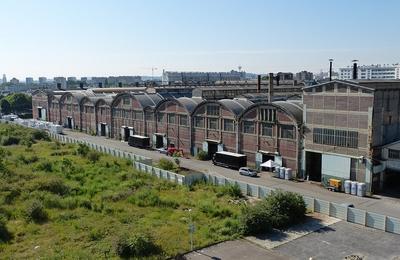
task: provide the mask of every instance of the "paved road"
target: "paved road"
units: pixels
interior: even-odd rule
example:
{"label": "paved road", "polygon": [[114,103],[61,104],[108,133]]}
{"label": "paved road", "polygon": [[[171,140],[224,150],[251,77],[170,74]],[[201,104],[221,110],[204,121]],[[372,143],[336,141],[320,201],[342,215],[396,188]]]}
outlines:
{"label": "paved road", "polygon": [[288,257],[281,257],[278,253],[260,247],[247,241],[243,240],[236,240],[232,241],[229,241],[205,248],[201,250],[189,253],[184,257],[189,260],[208,260],[212,259],[217,260],[228,260],[232,259],[239,260],[284,260],[288,259]]}
{"label": "paved road", "polygon": [[[400,218],[400,199],[375,195],[371,198],[367,197],[363,198],[342,193],[331,192],[325,189],[318,184],[314,184],[310,182],[299,182],[287,181],[280,179],[274,178],[271,173],[265,172],[261,173],[259,178],[252,178],[239,175],[237,171],[221,167],[215,166],[209,161],[201,161],[193,159],[189,159],[181,158],[181,166],[193,170],[212,174],[248,182],[249,183],[296,192],[304,195],[320,199],[338,203],[352,203],[358,208],[391,216]],[[162,158],[171,158],[161,154],[156,151],[141,149],[128,146],[126,143],[111,139],[105,139],[104,137],[92,136],[83,133],[64,130],[66,134],[72,137],[83,139],[99,145],[106,145],[121,150],[130,152],[152,158],[155,162]]]}
{"label": "paved road", "polygon": [[386,260],[391,260],[400,259],[400,236],[374,229],[342,221],[326,227],[280,246],[276,247],[273,251],[290,258],[301,259],[323,259],[329,260],[344,259],[344,257],[351,255],[358,255],[364,257],[363,259]]}

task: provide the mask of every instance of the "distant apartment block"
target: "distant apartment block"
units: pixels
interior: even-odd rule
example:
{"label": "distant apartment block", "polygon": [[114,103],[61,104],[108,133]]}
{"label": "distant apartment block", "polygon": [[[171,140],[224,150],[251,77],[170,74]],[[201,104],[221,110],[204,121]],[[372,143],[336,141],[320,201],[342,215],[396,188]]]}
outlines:
{"label": "distant apartment block", "polygon": [[12,78],[10,81],[11,84],[19,84],[19,80],[16,78]]}
{"label": "distant apartment block", "polygon": [[39,77],[38,79],[40,84],[44,84],[47,83],[47,78],[45,77]]}
{"label": "distant apartment block", "polygon": [[[357,73],[357,78],[360,79],[400,79],[400,64],[386,65],[382,65],[379,64],[375,65],[370,65],[358,66]],[[353,67],[347,67],[345,68],[339,68],[339,79],[344,80],[348,80],[353,78]]]}
{"label": "distant apartment block", "polygon": [[211,83],[219,81],[235,81],[242,80],[246,79],[246,72],[242,71],[235,71],[233,70],[229,72],[181,72],[163,71],[162,78],[162,84],[179,83],[202,83],[211,82]]}
{"label": "distant apartment block", "polygon": [[26,85],[31,85],[35,82],[34,81],[32,77],[27,77],[26,80]]}
{"label": "distant apartment block", "polygon": [[314,75],[312,74],[314,73],[306,71],[302,71],[297,73],[296,72],[296,76],[295,78],[299,81],[309,81],[313,80]]}

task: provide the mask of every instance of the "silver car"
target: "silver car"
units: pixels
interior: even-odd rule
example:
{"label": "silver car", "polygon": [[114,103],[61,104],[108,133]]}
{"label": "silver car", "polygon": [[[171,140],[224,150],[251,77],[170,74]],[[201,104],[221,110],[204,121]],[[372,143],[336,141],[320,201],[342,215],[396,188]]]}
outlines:
{"label": "silver car", "polygon": [[255,177],[257,176],[257,171],[253,169],[246,167],[241,167],[239,170],[239,174],[242,175],[246,176]]}

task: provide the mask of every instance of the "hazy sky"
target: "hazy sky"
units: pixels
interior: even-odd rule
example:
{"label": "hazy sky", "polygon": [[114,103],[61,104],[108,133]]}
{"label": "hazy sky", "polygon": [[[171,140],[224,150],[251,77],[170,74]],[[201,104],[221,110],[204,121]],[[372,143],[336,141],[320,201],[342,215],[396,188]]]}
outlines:
{"label": "hazy sky", "polygon": [[400,0],[394,0],[300,0],[270,0],[111,0],[107,1],[95,0],[0,0],[0,74],[6,73],[8,78],[14,77],[23,78],[27,76],[53,76],[150,75],[152,66],[158,68],[154,74],[161,75],[162,69],[185,71],[227,71],[242,66],[245,71],[258,73],[307,70],[316,71],[327,68],[329,58],[335,58],[335,67],[349,65],[352,59],[358,58],[361,64],[400,62]]}

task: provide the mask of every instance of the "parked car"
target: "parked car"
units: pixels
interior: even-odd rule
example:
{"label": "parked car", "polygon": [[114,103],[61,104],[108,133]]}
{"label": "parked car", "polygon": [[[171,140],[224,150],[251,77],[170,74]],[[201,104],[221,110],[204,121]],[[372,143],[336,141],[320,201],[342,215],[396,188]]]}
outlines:
{"label": "parked car", "polygon": [[257,176],[257,171],[253,169],[246,167],[241,167],[239,170],[239,174],[242,175],[246,176],[255,177]]}
{"label": "parked car", "polygon": [[167,154],[167,149],[163,147],[159,148],[158,147],[157,151],[162,154]]}

